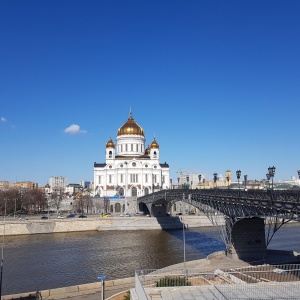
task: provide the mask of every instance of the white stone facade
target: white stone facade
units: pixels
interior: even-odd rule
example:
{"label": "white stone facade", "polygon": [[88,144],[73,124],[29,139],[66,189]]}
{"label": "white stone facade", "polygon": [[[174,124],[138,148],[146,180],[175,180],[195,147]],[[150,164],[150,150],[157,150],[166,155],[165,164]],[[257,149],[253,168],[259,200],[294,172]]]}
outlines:
{"label": "white stone facade", "polygon": [[134,197],[139,197],[162,189],[166,189],[170,188],[170,182],[169,165],[166,163],[160,163],[159,158],[159,146],[155,139],[152,142],[148,147],[145,147],[145,138],[143,129],[136,123],[132,117],[132,113],[130,113],[130,117],[118,130],[115,144],[111,138],[106,145],[106,159],[105,163],[94,163],[94,195],[98,195],[101,197],[110,197],[118,195],[125,198]]}

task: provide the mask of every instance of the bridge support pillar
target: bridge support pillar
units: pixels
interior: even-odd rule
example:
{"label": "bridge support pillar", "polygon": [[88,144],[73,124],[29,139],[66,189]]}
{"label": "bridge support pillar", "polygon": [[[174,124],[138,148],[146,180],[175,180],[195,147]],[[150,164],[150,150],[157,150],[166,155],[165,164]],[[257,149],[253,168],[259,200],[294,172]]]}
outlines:
{"label": "bridge support pillar", "polygon": [[235,223],[233,226],[231,234],[231,252],[227,255],[234,259],[240,259],[245,261],[249,261],[261,260],[265,258],[267,246],[265,240],[265,228],[264,219],[255,217],[243,219]]}
{"label": "bridge support pillar", "polygon": [[157,217],[163,217],[167,216],[166,209],[166,205],[155,205],[157,206],[152,205],[151,212],[152,216]]}

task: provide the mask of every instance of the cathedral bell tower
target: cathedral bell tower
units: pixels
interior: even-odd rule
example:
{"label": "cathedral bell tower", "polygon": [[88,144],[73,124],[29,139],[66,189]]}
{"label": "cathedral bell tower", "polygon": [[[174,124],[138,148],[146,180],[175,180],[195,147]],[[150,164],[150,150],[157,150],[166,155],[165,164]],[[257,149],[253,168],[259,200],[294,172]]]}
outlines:
{"label": "cathedral bell tower", "polygon": [[115,159],[115,145],[111,138],[110,139],[106,144],[106,161],[111,159]]}
{"label": "cathedral bell tower", "polygon": [[150,157],[151,159],[155,159],[159,160],[159,145],[155,139],[154,137],[154,139],[150,145],[149,147],[150,149]]}

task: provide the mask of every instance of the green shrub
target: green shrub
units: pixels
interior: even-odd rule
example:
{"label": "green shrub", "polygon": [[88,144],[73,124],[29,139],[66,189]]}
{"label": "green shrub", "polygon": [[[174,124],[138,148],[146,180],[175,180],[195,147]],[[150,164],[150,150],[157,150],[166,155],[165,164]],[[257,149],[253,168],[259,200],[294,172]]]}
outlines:
{"label": "green shrub", "polygon": [[126,295],[124,295],[124,300],[130,300],[130,291],[127,291]]}
{"label": "green shrub", "polygon": [[191,282],[185,277],[179,276],[164,276],[166,277],[162,278],[158,281],[156,281],[156,287],[160,287],[177,286],[191,286]]}

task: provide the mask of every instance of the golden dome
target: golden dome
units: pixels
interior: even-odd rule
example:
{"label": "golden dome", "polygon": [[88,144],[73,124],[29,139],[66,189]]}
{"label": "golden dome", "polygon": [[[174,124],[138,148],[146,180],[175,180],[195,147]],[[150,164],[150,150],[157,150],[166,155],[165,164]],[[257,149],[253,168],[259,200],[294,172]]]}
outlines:
{"label": "golden dome", "polygon": [[106,147],[107,148],[115,148],[115,145],[111,138],[109,138],[111,139],[107,142]]}
{"label": "golden dome", "polygon": [[126,122],[118,129],[117,136],[124,135],[140,135],[144,136],[144,131],[135,121],[132,117],[132,116],[130,112],[130,116]]}
{"label": "golden dome", "polygon": [[155,137],[154,139],[150,145],[150,148],[154,149],[153,148],[159,149],[159,144],[156,142]]}
{"label": "golden dome", "polygon": [[150,148],[149,145],[145,151],[145,154],[148,155],[150,155]]}

